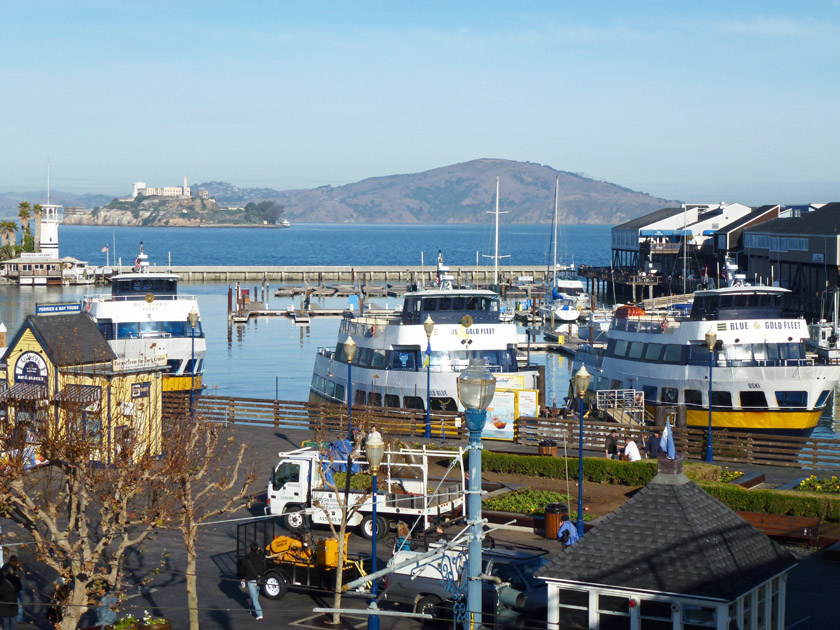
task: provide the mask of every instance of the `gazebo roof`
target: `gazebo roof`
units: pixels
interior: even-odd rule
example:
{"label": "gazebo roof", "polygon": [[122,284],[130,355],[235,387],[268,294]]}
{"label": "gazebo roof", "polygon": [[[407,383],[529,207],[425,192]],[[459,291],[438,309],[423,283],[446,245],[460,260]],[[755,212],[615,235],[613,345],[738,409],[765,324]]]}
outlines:
{"label": "gazebo roof", "polygon": [[678,473],[660,472],[650,483],[573,545],[540,570],[537,575],[549,581],[560,580],[590,585],[709,598],[730,601],[796,564],[793,556],[687,478],[678,462]]}

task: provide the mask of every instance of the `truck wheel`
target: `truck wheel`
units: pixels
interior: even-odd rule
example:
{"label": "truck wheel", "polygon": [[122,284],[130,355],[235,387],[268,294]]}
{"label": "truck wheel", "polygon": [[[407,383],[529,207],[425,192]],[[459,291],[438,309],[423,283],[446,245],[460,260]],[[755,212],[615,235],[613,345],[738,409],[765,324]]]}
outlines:
{"label": "truck wheel", "polygon": [[432,615],[432,619],[422,619],[423,624],[429,626],[434,626],[439,624],[441,620],[440,616],[442,612],[440,608],[441,604],[441,599],[431,595],[427,595],[420,598],[415,607],[415,613],[420,614],[428,614]]}
{"label": "truck wheel", "polygon": [[[361,535],[368,540],[372,540],[373,536],[373,520],[372,515],[368,514],[363,519],[359,526]],[[377,539],[383,539],[387,534],[389,532],[390,526],[388,519],[381,516],[377,516],[376,526],[377,528]]]}
{"label": "truck wheel", "polygon": [[265,582],[261,588],[262,594],[267,598],[273,600],[278,600],[284,597],[288,590],[288,581],[284,574],[278,571],[268,571],[265,575]]}
{"label": "truck wheel", "polygon": [[308,525],[306,513],[301,510],[300,506],[288,506],[283,516],[283,525],[290,531],[295,532],[306,527]]}

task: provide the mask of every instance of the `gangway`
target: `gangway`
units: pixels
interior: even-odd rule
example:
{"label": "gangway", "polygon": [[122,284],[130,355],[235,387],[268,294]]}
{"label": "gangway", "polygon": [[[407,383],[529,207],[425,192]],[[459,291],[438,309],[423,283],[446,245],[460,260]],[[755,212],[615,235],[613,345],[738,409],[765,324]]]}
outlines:
{"label": "gangway", "polygon": [[632,389],[617,389],[615,390],[600,390],[596,391],[597,408],[600,415],[606,419],[622,424],[631,424],[640,425],[653,424],[653,417],[644,407],[644,391]]}

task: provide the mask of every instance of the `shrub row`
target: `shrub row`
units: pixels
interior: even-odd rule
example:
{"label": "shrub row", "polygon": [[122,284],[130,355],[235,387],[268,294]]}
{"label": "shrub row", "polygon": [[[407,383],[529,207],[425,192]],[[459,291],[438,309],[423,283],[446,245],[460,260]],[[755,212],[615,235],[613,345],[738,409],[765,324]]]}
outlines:
{"label": "shrub row", "polygon": [[707,492],[733,510],[774,514],[810,517],[835,522],[840,521],[840,498],[822,494],[797,491],[773,490],[748,490],[735,485],[701,482],[698,484]]}
{"label": "shrub row", "polygon": [[[583,479],[591,482],[633,486],[644,486],[657,474],[657,462],[653,460],[644,460],[633,462],[596,458],[583,458]],[[500,453],[485,450],[482,455],[482,466],[484,470],[506,474],[511,474],[558,479],[566,479],[566,458]],[[720,480],[720,469],[716,466],[705,464],[685,464],[686,475],[695,480],[716,481]],[[571,479],[577,479],[578,471],[578,458],[568,458],[568,474]]]}

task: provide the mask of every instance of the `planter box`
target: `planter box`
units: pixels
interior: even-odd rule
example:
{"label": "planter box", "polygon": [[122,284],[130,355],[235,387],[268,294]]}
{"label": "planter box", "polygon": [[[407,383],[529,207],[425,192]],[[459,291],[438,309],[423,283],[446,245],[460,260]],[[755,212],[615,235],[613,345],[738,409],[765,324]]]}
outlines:
{"label": "planter box", "polygon": [[765,482],[765,473],[747,473],[744,475],[728,483],[739,486],[747,489],[751,489]]}

